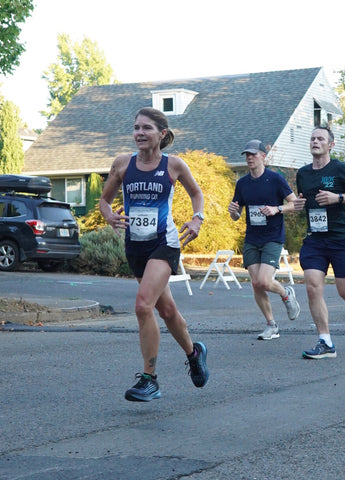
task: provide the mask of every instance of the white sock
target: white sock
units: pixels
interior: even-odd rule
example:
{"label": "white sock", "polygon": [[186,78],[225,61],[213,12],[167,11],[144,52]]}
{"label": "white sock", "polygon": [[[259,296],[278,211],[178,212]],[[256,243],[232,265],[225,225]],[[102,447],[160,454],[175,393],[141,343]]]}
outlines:
{"label": "white sock", "polygon": [[334,346],[333,345],[330,334],[321,334],[320,333],[319,338],[324,340],[326,344],[330,347]]}

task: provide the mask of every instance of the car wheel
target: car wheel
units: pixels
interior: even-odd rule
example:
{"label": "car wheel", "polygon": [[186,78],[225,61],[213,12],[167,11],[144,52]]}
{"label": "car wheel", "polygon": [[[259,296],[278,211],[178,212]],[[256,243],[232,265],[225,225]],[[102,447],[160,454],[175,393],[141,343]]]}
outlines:
{"label": "car wheel", "polygon": [[13,242],[9,240],[4,240],[0,242],[0,271],[11,271],[15,270],[18,266],[19,262],[19,251],[17,245]]}
{"label": "car wheel", "polygon": [[64,262],[51,261],[45,260],[47,261],[38,261],[38,267],[44,271],[47,272],[54,272],[58,270],[59,268],[63,263]]}

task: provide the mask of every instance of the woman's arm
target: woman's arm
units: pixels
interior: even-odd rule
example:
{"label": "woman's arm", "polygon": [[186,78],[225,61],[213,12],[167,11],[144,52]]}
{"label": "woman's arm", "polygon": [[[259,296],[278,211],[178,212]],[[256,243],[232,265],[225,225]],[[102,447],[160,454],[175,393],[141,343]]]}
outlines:
{"label": "woman's arm", "polygon": [[[183,185],[191,200],[193,209],[193,215],[197,213],[203,214],[204,202],[203,194],[200,187],[194,178],[187,164],[179,157],[169,156],[169,173],[174,182],[177,180]],[[196,216],[190,220],[184,223],[179,232],[184,234],[180,237],[180,241],[183,241],[182,247],[183,247],[198,236],[203,220]]]}
{"label": "woman's arm", "polygon": [[129,217],[121,214],[125,209],[121,207],[113,213],[112,207],[112,203],[118,192],[122,184],[122,181],[128,165],[130,158],[127,154],[119,157],[114,160],[102,193],[99,203],[100,212],[105,219],[115,230],[118,234],[117,228],[127,229]]}

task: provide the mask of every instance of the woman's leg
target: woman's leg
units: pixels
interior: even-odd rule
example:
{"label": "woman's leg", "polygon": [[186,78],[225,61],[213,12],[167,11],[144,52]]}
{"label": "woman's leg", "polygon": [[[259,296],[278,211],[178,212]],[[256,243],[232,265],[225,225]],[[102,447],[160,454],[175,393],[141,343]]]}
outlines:
{"label": "woman's leg", "polygon": [[193,351],[193,344],[188,331],[187,323],[178,310],[172,295],[169,284],[167,284],[163,292],[156,303],[156,307],[160,316],[164,321],[169,331],[187,355],[190,355]]}
{"label": "woman's leg", "polygon": [[160,337],[160,331],[154,311],[155,306],[158,300],[165,290],[171,273],[171,269],[168,263],[164,260],[151,259],[147,263],[143,276],[139,281],[139,288],[137,293],[135,309],[139,327],[139,334],[141,350],[144,362],[144,372],[150,374],[154,375],[157,358],[158,354]]}

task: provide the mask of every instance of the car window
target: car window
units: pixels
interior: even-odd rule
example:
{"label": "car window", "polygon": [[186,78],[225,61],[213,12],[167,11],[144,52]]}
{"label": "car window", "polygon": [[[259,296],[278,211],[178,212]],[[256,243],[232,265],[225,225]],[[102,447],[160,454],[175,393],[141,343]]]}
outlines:
{"label": "car window", "polygon": [[6,203],[5,201],[0,201],[0,217],[3,217],[4,215]]}
{"label": "car window", "polygon": [[70,210],[63,205],[55,204],[41,204],[38,209],[40,214],[40,219],[47,222],[52,221],[75,221],[75,220]]}
{"label": "car window", "polygon": [[27,208],[25,204],[26,203],[20,202],[22,201],[13,200],[12,202],[8,204],[7,215],[7,217],[15,217],[22,216],[27,214]]}

